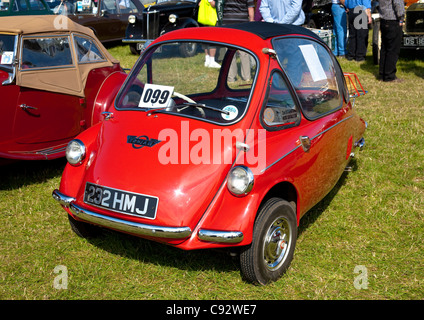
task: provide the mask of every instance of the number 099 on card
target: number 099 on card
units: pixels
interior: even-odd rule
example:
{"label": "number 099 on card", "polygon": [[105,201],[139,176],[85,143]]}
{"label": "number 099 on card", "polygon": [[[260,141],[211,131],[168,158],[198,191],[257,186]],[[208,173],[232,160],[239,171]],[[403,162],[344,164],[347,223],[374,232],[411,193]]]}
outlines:
{"label": "number 099 on card", "polygon": [[157,108],[166,107],[171,97],[175,87],[150,84],[145,84],[144,89],[139,102],[139,107],[144,108]]}

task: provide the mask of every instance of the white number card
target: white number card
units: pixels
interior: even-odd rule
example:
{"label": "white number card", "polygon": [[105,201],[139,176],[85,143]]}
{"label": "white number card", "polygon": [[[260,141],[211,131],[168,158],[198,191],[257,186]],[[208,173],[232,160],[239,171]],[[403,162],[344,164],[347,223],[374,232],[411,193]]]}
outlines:
{"label": "white number card", "polygon": [[12,64],[13,62],[14,52],[12,51],[4,51],[1,56],[1,60],[0,64]]}
{"label": "white number card", "polygon": [[151,84],[145,84],[143,92],[139,103],[139,107],[144,108],[157,108],[166,107],[170,98],[171,98],[174,88],[175,87],[159,85]]}

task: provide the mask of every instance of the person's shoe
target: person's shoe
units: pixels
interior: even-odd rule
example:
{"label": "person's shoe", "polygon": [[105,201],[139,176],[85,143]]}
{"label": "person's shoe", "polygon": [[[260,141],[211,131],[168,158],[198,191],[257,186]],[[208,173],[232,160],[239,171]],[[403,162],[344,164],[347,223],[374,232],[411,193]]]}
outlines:
{"label": "person's shoe", "polygon": [[213,60],[214,61],[209,61],[208,67],[213,68],[221,68],[221,65],[217,63],[217,62]]}
{"label": "person's shoe", "polygon": [[346,58],[349,62],[350,61],[354,60],[354,58],[350,56],[346,56]]}
{"label": "person's shoe", "polygon": [[399,78],[394,78],[396,79],[386,80],[382,80],[385,82],[396,83],[400,83],[404,82],[404,80]]}
{"label": "person's shoe", "polygon": [[365,58],[356,58],[356,60],[355,58],[356,62],[360,62],[365,61]]}

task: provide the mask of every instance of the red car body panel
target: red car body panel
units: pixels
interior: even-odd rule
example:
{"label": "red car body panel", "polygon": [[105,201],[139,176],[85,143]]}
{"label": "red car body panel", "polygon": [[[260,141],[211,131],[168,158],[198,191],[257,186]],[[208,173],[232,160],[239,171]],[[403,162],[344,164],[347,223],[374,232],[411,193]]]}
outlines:
{"label": "red car body panel", "polygon": [[[5,125],[0,127],[0,161],[13,160],[37,160],[54,159],[64,156],[67,143],[81,132],[100,120],[100,113],[105,110],[104,104],[109,103],[125,79],[126,75],[121,68],[119,62],[114,59],[94,36],[93,32],[87,28],[74,24],[70,20],[66,20],[68,27],[59,32],[54,27],[56,16],[36,17],[15,17],[16,21],[2,17],[0,37],[17,37],[15,47],[2,48],[3,52],[10,53],[17,58],[15,63],[2,65],[0,72],[0,95],[3,99],[1,105]],[[35,67],[29,68],[24,65],[23,58],[18,59],[23,53],[23,39],[45,39],[45,44],[50,38],[61,37],[70,41],[70,51],[72,55],[72,63],[68,66]],[[73,50],[77,45],[76,37],[91,41],[103,57],[99,61],[77,62],[79,52]],[[51,47],[48,55],[48,48],[42,48],[34,53],[26,55],[35,60],[41,61],[43,55],[59,59],[59,55]],[[107,94],[100,94],[102,87],[107,88]],[[6,70],[15,70],[9,74]],[[63,76],[58,78],[57,74]]]}
{"label": "red car body panel", "polygon": [[[286,129],[276,130],[267,130],[264,137],[258,137],[248,151],[242,152],[233,145],[229,149],[225,145],[219,155],[223,157],[226,152],[231,154],[231,163],[211,164],[198,164],[188,163],[183,159],[188,155],[182,150],[195,150],[200,141],[186,138],[200,130],[211,133],[217,128],[233,130],[264,130],[260,115],[267,93],[267,86],[272,70],[282,70],[278,61],[261,49],[273,47],[272,38],[262,39],[255,35],[244,31],[215,28],[210,32],[197,28],[167,33],[151,44],[182,39],[214,41],[225,39],[225,43],[248,49],[256,54],[259,67],[247,112],[239,121],[231,125],[222,127],[210,122],[163,113],[156,114],[131,110],[120,110],[111,103],[108,111],[113,112],[113,117],[94,126],[77,137],[85,144],[87,157],[80,166],[66,165],[57,195],[64,194],[80,207],[100,215],[134,223],[171,227],[188,227],[191,231],[190,236],[179,239],[172,239],[150,236],[143,237],[177,246],[186,250],[217,247],[244,246],[251,243],[255,218],[262,203],[272,195],[286,196],[296,206],[297,222],[312,207],[318,203],[335,185],[349,161],[356,142],[361,139],[365,130],[365,123],[355,112],[349,97],[343,95],[341,107],[335,111],[313,120],[309,119],[302,113],[298,124]],[[84,203],[85,186],[87,182],[120,190],[159,197],[156,219],[150,219],[121,213]],[[227,175],[239,158],[258,151],[262,138],[266,140],[266,164],[254,170],[254,185],[252,191],[244,196],[235,196],[227,189]],[[170,141],[164,140],[152,147],[135,148],[128,140],[129,135],[161,140],[160,136],[164,129],[182,133],[178,138],[178,164],[163,164],[158,161],[158,154],[165,151],[160,148]],[[240,232],[244,235],[238,243],[226,243],[219,241],[206,241],[199,238],[200,229],[228,232]],[[229,95],[225,82],[220,82],[212,95]],[[311,143],[308,152],[303,149],[300,137],[309,137]],[[69,205],[64,205],[65,210],[77,220],[85,221],[69,209]],[[304,35],[286,34],[287,37],[309,37]],[[228,67],[223,64],[221,69]]]}

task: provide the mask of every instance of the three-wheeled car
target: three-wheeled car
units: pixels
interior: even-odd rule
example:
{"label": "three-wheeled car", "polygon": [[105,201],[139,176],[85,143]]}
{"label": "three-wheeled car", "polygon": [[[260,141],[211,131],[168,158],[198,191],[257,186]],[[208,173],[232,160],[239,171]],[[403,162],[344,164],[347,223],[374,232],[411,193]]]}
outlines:
{"label": "three-wheeled car", "polygon": [[[168,244],[185,250],[219,248],[230,248],[239,252],[242,274],[248,281],[263,284],[276,280],[286,271],[293,257],[299,220],[333,188],[348,165],[356,149],[363,146],[366,124],[355,111],[354,98],[365,93],[355,74],[344,74],[332,52],[313,32],[301,27],[260,22],[252,22],[228,27],[193,28],[166,33],[151,44],[141,56],[108,109],[106,118],[70,142],[67,148],[68,163],[63,173],[59,189],[53,190],[53,196],[67,212],[72,229],[80,236],[94,236],[101,226]],[[201,48],[215,48],[220,57],[221,68],[213,69],[204,67],[205,52],[188,57],[181,55],[180,47],[192,42]],[[238,77],[243,72],[251,77]]]}
{"label": "three-wheeled car", "polygon": [[[65,16],[45,15],[47,16],[31,16],[1,17],[0,22],[0,91],[3,124],[0,128],[0,159],[31,160],[52,159],[65,156],[65,150],[68,142],[82,131],[99,121],[104,108],[112,102],[113,90],[117,91],[126,76],[117,60],[112,57],[89,29],[73,22]],[[111,79],[118,80],[117,88],[107,86]]]}

